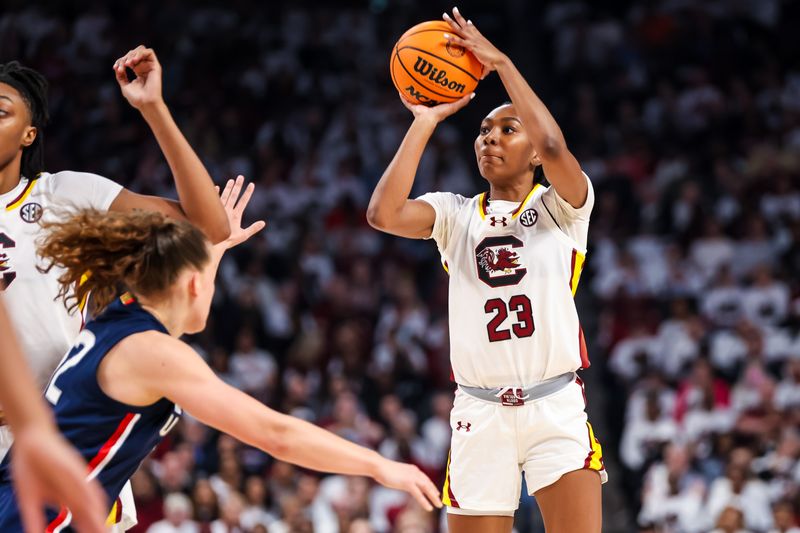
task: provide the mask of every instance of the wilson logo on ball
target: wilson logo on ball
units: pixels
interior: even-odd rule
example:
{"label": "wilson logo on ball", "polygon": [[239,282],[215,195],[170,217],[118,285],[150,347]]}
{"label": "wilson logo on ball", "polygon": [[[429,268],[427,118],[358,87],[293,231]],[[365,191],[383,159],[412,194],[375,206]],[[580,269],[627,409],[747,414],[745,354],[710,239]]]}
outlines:
{"label": "wilson logo on ball", "polygon": [[465,87],[465,85],[449,79],[445,70],[436,68],[432,64],[421,57],[417,55],[417,59],[414,65],[414,70],[434,82],[453,91],[463,94]]}

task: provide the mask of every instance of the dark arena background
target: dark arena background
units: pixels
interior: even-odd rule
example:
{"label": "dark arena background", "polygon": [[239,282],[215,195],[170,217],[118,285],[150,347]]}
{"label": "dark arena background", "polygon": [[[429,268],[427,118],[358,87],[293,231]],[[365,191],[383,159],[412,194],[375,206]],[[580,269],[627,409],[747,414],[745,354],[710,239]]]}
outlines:
{"label": "dark arena background", "polygon": [[[611,479],[604,487],[604,532],[798,532],[800,507],[800,3],[792,0],[463,1],[459,7],[520,69],[560,123],[570,148],[594,183],[596,194],[586,265],[576,297],[593,365],[585,372],[589,411]],[[453,5],[438,1],[267,2],[232,0],[223,3],[139,0],[135,2],[4,2],[0,14],[0,61],[18,59],[49,78],[51,123],[46,131],[46,168],[96,172],[141,192],[174,195],[169,170],[143,120],[121,96],[111,67],[115,59],[140,43],[154,48],[163,66],[165,100],[217,183],[240,174],[258,184],[248,217],[267,219],[267,230],[223,259],[208,329],[189,340],[219,375],[272,407],[316,423],[390,457],[415,463],[440,484],[447,460],[453,391],[448,360],[447,281],[434,243],[385,236],[366,225],[365,210],[372,190],[411,121],[389,79],[389,55],[395,40],[412,24],[437,18]],[[400,533],[445,531],[444,520],[407,505],[404,496],[359,479],[322,476],[284,464],[186,418],[132,478],[142,533],[166,515],[198,531]],[[471,148],[482,117],[507,98],[495,74],[480,83],[474,101],[439,127],[421,163],[413,195],[440,189],[471,196],[484,189]],[[533,499],[523,496],[514,526],[519,533],[544,531]]]}

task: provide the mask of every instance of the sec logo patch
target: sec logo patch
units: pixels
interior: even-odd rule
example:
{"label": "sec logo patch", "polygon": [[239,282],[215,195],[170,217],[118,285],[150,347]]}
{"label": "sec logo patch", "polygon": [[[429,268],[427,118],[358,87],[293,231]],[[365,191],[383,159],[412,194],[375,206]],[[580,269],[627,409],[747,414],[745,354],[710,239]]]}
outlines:
{"label": "sec logo patch", "polygon": [[520,221],[524,227],[531,227],[537,222],[538,218],[538,212],[534,209],[528,209],[520,215]]}
{"label": "sec logo patch", "polygon": [[39,204],[34,202],[30,202],[23,205],[20,209],[20,218],[27,223],[35,223],[41,218],[43,210],[42,206]]}

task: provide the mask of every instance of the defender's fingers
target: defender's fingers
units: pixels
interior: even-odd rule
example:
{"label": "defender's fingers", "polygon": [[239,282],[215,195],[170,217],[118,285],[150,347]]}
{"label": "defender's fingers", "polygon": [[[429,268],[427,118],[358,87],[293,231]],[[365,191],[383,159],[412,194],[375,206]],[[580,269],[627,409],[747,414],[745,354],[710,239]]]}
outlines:
{"label": "defender's fingers", "polygon": [[248,226],[245,230],[246,240],[262,230],[266,227],[266,221],[260,220]]}
{"label": "defender's fingers", "polygon": [[435,507],[440,508],[442,507],[441,495],[437,487],[426,477],[425,481],[423,484],[422,490],[426,496]]}
{"label": "defender's fingers", "polygon": [[426,511],[432,511],[433,508],[431,504],[427,499],[418,486],[415,485],[411,488],[410,493],[421,507]]}
{"label": "defender's fingers", "polygon": [[249,183],[240,197],[237,202],[234,209],[237,213],[241,215],[249,202],[254,192],[255,184]]}
{"label": "defender's fingers", "polygon": [[226,184],[220,197],[220,200],[224,206],[227,206],[234,184],[234,180],[230,179],[226,181]]}
{"label": "defender's fingers", "polygon": [[235,203],[239,197],[244,182],[244,178],[240,175],[235,179],[231,193],[229,202],[233,208],[234,205],[235,207]]}

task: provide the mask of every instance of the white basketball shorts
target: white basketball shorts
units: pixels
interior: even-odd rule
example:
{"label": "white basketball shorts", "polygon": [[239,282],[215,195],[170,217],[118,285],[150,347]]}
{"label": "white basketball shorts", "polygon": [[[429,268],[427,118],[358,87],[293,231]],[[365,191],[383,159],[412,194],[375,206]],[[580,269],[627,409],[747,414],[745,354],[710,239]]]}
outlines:
{"label": "white basketball shorts", "polygon": [[600,443],[595,437],[585,411],[585,401],[582,382],[577,378],[562,389],[545,397],[517,406],[508,406],[475,398],[457,388],[450,420],[452,430],[451,449],[443,491],[443,503],[448,506],[448,513],[478,515],[513,515],[518,506],[521,492],[521,476],[524,471],[529,495],[554,483],[565,474],[582,468],[598,471],[602,484],[607,481]]}

